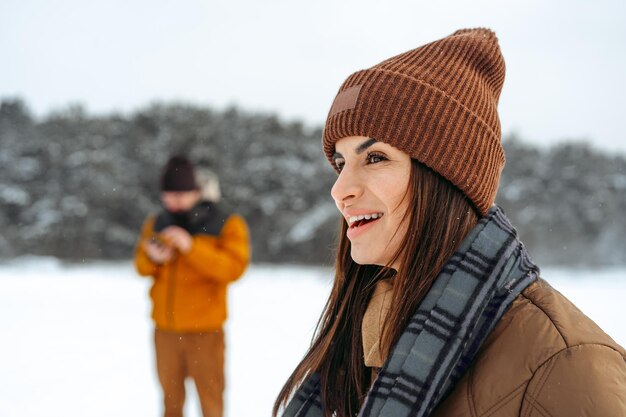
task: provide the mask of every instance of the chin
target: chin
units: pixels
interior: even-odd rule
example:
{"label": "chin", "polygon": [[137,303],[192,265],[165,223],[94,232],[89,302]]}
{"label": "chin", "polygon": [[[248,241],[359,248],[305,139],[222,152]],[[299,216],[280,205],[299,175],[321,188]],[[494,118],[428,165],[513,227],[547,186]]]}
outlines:
{"label": "chin", "polygon": [[383,265],[377,261],[377,258],[368,254],[363,253],[362,251],[356,250],[353,247],[351,250],[351,257],[356,264],[363,265]]}
{"label": "chin", "polygon": [[[384,253],[370,253],[373,251],[367,251],[361,250],[357,247],[351,246],[350,254],[353,261],[360,265],[376,265],[384,267],[388,267],[391,261],[391,257],[392,255],[385,250]],[[391,268],[397,270],[396,266],[392,264]]]}

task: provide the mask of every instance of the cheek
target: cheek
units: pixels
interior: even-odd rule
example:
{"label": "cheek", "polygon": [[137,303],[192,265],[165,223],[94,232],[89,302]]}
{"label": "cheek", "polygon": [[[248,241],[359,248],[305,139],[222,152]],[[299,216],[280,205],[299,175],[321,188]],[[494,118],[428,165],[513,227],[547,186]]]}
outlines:
{"label": "cheek", "polygon": [[165,207],[171,210],[176,210],[178,209],[180,205],[180,201],[178,199],[174,198],[170,198],[170,199],[165,200]]}
{"label": "cheek", "polygon": [[393,186],[389,185],[388,190],[385,197],[388,210],[389,210],[389,232],[392,233],[391,239],[397,242],[402,240],[406,232],[406,217],[409,206],[410,197],[407,193],[407,187],[394,184]]}
{"label": "cheek", "polygon": [[378,186],[381,191],[380,196],[390,213],[395,217],[399,213],[403,214],[405,212],[408,205],[408,197],[407,193],[408,187],[408,181],[401,183],[399,183],[392,178],[386,181],[385,181]]}

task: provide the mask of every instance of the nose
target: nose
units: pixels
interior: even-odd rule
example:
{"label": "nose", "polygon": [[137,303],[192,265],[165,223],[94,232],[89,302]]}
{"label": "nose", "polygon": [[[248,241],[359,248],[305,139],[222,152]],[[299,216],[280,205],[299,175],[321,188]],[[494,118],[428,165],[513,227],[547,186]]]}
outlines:
{"label": "nose", "polygon": [[343,209],[343,205],[349,203],[362,195],[363,189],[359,176],[355,172],[351,171],[348,167],[344,167],[337,178],[331,190],[331,195],[339,209]]}

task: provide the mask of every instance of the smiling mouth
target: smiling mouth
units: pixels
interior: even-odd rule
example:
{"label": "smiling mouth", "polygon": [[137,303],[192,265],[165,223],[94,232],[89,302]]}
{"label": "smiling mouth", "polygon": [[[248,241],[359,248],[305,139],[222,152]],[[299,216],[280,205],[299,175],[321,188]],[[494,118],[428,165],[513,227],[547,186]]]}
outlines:
{"label": "smiling mouth", "polygon": [[374,213],[370,214],[355,216],[350,216],[348,221],[350,229],[354,229],[364,225],[375,221],[379,219],[383,216],[383,213]]}

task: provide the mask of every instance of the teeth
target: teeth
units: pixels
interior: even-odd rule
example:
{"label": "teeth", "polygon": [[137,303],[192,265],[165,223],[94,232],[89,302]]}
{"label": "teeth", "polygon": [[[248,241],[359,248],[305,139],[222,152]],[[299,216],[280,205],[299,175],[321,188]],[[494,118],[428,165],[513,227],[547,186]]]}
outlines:
{"label": "teeth", "polygon": [[371,213],[373,214],[369,214],[354,216],[350,216],[348,220],[349,224],[351,225],[358,221],[365,219],[367,220],[379,218],[383,216],[383,213]]}

